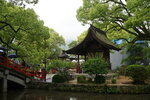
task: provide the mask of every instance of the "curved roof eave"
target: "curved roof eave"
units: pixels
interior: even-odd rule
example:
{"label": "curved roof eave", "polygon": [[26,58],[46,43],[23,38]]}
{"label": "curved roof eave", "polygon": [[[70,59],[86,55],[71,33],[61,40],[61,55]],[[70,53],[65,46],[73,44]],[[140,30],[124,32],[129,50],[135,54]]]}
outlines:
{"label": "curved roof eave", "polygon": [[[74,47],[70,49],[65,51],[66,53],[71,54],[80,54],[80,50],[83,49],[83,48],[85,44],[89,39],[94,38],[100,45],[104,45],[102,46],[108,49],[113,49],[118,51],[121,50],[121,49],[117,47],[110,41],[108,39],[104,31],[101,30],[97,28],[92,25],[91,25],[89,29],[88,28],[88,32],[86,36],[83,41],[82,41]],[[98,33],[103,34],[101,36],[103,36],[101,39],[99,38],[100,36],[98,36]]]}

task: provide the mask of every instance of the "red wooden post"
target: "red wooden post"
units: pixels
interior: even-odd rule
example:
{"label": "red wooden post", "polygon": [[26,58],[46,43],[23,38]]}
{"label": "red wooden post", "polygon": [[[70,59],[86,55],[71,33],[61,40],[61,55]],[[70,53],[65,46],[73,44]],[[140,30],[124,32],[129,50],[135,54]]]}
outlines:
{"label": "red wooden post", "polygon": [[46,72],[45,68],[42,68],[42,78],[45,82],[46,80]]}

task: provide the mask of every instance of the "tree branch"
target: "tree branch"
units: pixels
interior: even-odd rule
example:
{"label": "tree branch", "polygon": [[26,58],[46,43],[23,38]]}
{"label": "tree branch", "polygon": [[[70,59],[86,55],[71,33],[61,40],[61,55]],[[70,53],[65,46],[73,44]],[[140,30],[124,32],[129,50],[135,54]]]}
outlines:
{"label": "tree branch", "polygon": [[0,36],[0,41],[8,47],[16,51],[18,50],[14,48],[9,45],[10,44],[4,41],[3,40]]}
{"label": "tree branch", "polygon": [[128,43],[133,43],[138,39],[136,38],[135,38],[131,41],[127,40],[129,39],[124,38],[120,38],[115,40],[124,40]]}
{"label": "tree branch", "polygon": [[116,4],[117,4],[121,5],[127,13],[129,17],[130,15],[131,17],[131,15],[126,6],[122,1],[123,0],[120,0],[120,2],[113,0],[107,0]]}
{"label": "tree branch", "polygon": [[105,31],[106,33],[111,30],[117,27],[118,26],[112,26],[112,27],[108,29]]}
{"label": "tree branch", "polygon": [[1,30],[7,26],[9,25],[5,24],[4,26],[0,27],[0,31]]}
{"label": "tree branch", "polygon": [[139,29],[135,27],[136,28],[132,28],[140,35],[141,34],[143,34],[143,33],[139,31]]}
{"label": "tree branch", "polygon": [[[122,22],[127,21],[125,18],[114,16],[110,16],[110,18],[113,18],[120,21]],[[120,19],[121,20],[119,20],[119,19]]]}
{"label": "tree branch", "polygon": [[0,23],[4,24],[8,26],[16,33],[20,30],[20,26],[17,30],[14,29],[12,25],[6,22],[2,21],[0,21]]}
{"label": "tree branch", "polygon": [[138,34],[131,31],[123,27],[120,28],[124,30],[127,32],[136,36],[138,36]]}
{"label": "tree branch", "polygon": [[12,37],[9,43],[12,43],[15,38],[16,37]]}
{"label": "tree branch", "polygon": [[146,27],[144,25],[140,27],[145,34],[150,34],[150,30],[149,32],[147,28],[146,30]]}
{"label": "tree branch", "polygon": [[138,36],[138,34],[131,31],[125,28],[118,23],[117,22],[113,22],[116,24],[122,29],[129,33],[134,35],[137,36]]}

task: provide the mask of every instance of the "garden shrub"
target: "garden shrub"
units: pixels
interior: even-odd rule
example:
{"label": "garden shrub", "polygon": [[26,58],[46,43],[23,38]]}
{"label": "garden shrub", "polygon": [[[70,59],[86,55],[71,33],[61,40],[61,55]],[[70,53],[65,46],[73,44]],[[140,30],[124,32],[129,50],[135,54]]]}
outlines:
{"label": "garden shrub", "polygon": [[80,83],[85,83],[86,81],[86,76],[82,75],[78,76],[77,77],[77,82]]}
{"label": "garden shrub", "polygon": [[88,75],[93,75],[96,77],[94,78],[96,83],[101,83],[101,79],[100,81],[99,78],[102,78],[102,83],[105,79],[105,78],[101,76],[99,76],[97,75],[103,74],[107,74],[108,72],[108,63],[104,60],[102,59],[104,58],[98,57],[94,58],[91,58],[86,61],[83,66],[83,68],[84,72],[90,74]]}
{"label": "garden shrub", "polygon": [[57,83],[61,83],[65,82],[65,78],[61,75],[57,74],[58,75],[54,75],[52,79],[52,82]]}
{"label": "garden shrub", "polygon": [[52,60],[48,67],[48,69],[55,69],[59,75],[65,76],[64,77],[66,81],[67,81],[71,79],[72,79],[72,78],[69,72],[69,69],[73,68],[74,66],[72,62],[59,60]]}
{"label": "garden shrub", "polygon": [[93,74],[97,75],[100,74],[104,74],[108,73],[108,63],[106,61],[99,57],[95,58],[91,58],[86,61],[83,66],[83,68],[84,72],[90,74],[91,75],[95,75]]}
{"label": "garden shrub", "polygon": [[100,84],[105,83],[106,80],[104,76],[100,75],[97,75],[94,80],[96,82],[94,83],[99,83]]}
{"label": "garden shrub", "polygon": [[145,66],[139,65],[129,65],[126,69],[126,75],[132,78],[134,82],[135,83],[139,84],[143,84],[144,82],[148,77],[148,72]]}
{"label": "garden shrub", "polygon": [[150,79],[150,65],[148,66],[146,66],[146,68],[148,72],[148,76]]}
{"label": "garden shrub", "polygon": [[116,79],[114,78],[112,78],[111,81],[112,84],[116,84]]}

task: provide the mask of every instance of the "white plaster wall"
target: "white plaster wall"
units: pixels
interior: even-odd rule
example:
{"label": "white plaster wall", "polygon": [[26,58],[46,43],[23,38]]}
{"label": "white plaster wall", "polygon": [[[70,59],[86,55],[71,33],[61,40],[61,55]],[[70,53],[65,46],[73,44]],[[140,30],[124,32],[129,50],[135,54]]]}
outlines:
{"label": "white plaster wall", "polygon": [[121,63],[123,59],[127,57],[127,55],[123,53],[122,49],[121,51],[113,51],[113,53],[110,53],[110,57],[111,69],[113,70],[121,66],[122,65],[124,64]]}

